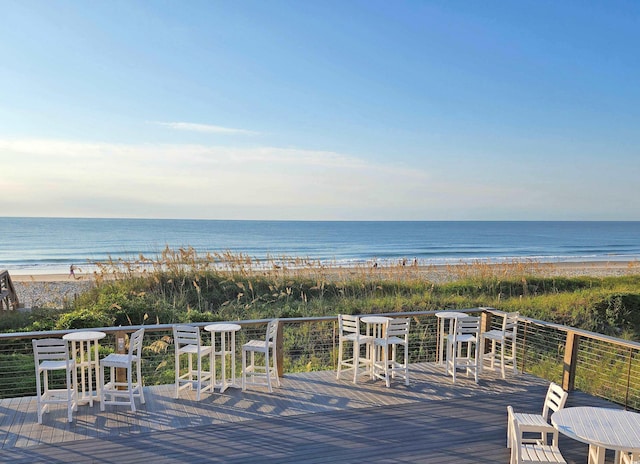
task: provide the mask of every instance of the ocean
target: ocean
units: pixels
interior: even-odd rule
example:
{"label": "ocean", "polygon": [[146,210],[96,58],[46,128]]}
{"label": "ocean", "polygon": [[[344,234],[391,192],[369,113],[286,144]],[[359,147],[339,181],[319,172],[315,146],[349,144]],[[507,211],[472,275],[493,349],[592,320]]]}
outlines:
{"label": "ocean", "polygon": [[482,261],[495,262],[526,260],[546,262],[619,261],[640,260],[640,222],[438,221],[395,222],[363,221],[261,221],[53,218],[6,218],[0,218],[0,269],[6,269],[15,274],[67,273],[71,264],[90,272],[93,263],[113,259],[135,260],[140,254],[150,258],[157,258],[166,246],[171,248],[192,247],[199,253],[229,252],[247,255],[257,261],[282,258],[305,258],[328,265],[340,266],[396,263],[404,259],[423,265]]}

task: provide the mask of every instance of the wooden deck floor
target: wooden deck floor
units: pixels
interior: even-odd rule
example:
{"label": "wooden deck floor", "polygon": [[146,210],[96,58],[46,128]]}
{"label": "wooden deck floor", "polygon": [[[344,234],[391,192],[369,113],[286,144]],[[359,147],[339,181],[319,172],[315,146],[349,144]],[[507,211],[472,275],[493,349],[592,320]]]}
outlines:
{"label": "wooden deck floor", "polygon": [[[164,462],[289,462],[330,463],[342,462],[507,463],[510,456],[505,446],[506,422],[506,405],[511,404],[517,411],[540,411],[548,382],[528,375],[509,376],[504,380],[486,370],[478,386],[462,376],[454,386],[440,367],[432,364],[412,365],[410,387],[395,382],[389,390],[382,383],[365,380],[354,386],[346,377],[338,382],[333,371],[286,375],[280,387],[270,394],[264,389],[241,391],[232,387],[223,393],[207,394],[197,403],[192,392],[185,392],[180,399],[173,399],[173,385],[146,387],[147,402],[134,413],[124,406],[109,406],[101,413],[98,404],[80,406],[71,425],[66,420],[66,409],[61,406],[46,414],[42,425],[37,424],[35,397],[0,400],[0,462],[22,463],[55,462],[93,463]],[[569,463],[586,463],[587,446],[561,436],[560,447]],[[614,405],[578,392],[570,394],[568,405]]]}

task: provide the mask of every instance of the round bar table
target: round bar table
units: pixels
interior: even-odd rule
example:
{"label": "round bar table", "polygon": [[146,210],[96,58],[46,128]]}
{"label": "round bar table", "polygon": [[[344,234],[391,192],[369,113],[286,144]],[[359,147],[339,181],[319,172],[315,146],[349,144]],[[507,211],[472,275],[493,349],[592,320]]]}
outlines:
{"label": "round bar table", "polygon": [[[81,360],[75,364],[80,370],[80,392],[78,392],[78,403],[86,404],[88,402],[92,407],[94,402],[93,387],[93,379],[92,370],[95,374],[96,388],[96,397],[99,398],[101,388],[99,380],[99,364],[98,341],[105,337],[106,333],[99,331],[79,331],[66,334],[61,338],[71,342],[71,350],[74,356],[77,351]],[[93,343],[93,358],[92,355],[92,341]]]}
{"label": "round bar table", "polygon": [[557,428],[559,432],[569,437],[589,445],[588,464],[603,464],[605,460],[605,453],[607,449],[616,450],[616,457],[620,451],[640,453],[640,414],[633,412],[615,409],[596,407],[572,407],[561,409],[551,415],[551,423]]}
{"label": "round bar table", "polygon": [[[235,364],[236,358],[235,337],[235,333],[241,329],[241,325],[230,323],[216,323],[205,326],[205,330],[211,332],[213,372],[212,386],[212,392],[215,387],[219,387],[222,394],[228,387],[240,388],[235,382],[235,375],[236,369]],[[216,382],[216,357],[221,358],[221,377],[220,382]],[[230,379],[226,378],[227,365],[226,360],[228,354],[231,360],[230,371]],[[220,334],[220,349],[216,350],[216,334]]]}
{"label": "round bar table", "polygon": [[[384,337],[384,329],[387,323],[391,318],[383,316],[360,316],[360,321],[366,324],[366,335],[374,338],[380,338]],[[381,351],[382,347],[376,348],[367,344],[367,357],[370,363],[371,369],[370,375],[372,379],[375,379],[375,364],[378,359],[382,359]]]}
{"label": "round bar table", "polygon": [[438,329],[437,334],[438,338],[437,342],[438,348],[436,355],[438,365],[444,365],[443,353],[445,341],[445,326],[448,321],[448,335],[452,335],[455,329],[455,320],[460,317],[467,317],[466,313],[451,311],[440,311],[435,314],[438,319]]}

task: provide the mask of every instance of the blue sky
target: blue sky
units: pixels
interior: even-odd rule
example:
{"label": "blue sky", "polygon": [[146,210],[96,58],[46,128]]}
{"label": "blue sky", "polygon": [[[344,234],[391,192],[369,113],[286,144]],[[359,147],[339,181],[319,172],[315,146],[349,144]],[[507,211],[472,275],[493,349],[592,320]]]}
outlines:
{"label": "blue sky", "polygon": [[64,1],[0,0],[0,173],[1,216],[128,217],[242,219],[441,220],[640,220],[640,3],[635,1],[302,1]]}

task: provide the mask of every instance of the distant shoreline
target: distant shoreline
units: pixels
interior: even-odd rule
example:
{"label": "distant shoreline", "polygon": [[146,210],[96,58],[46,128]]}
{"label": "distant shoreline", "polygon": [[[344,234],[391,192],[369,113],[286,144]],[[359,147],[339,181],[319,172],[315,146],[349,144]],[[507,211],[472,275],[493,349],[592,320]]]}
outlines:
{"label": "distant shoreline", "polygon": [[[395,271],[399,272],[412,271],[429,279],[429,275],[453,274],[454,278],[460,271],[471,270],[475,267],[485,267],[489,269],[515,269],[518,264],[522,266],[524,271],[537,275],[563,276],[567,277],[582,276],[591,276],[600,277],[622,275],[640,274],[640,261],[595,261],[573,262],[538,262],[516,261],[512,263],[500,263],[490,262],[423,265],[417,266],[406,265],[406,267],[397,265],[391,266],[380,266],[380,271]],[[10,273],[13,282],[92,282],[95,278],[94,273],[75,272],[75,277],[60,273],[14,274]],[[362,266],[330,266],[322,269],[329,275],[340,272],[346,272],[366,269]],[[306,269],[299,270],[291,268],[290,273],[301,272],[307,272]],[[312,268],[309,272],[319,271]]]}
{"label": "distant shoreline", "polygon": [[[640,274],[640,261],[590,261],[584,262],[546,263],[522,262],[495,264],[464,264],[423,266],[401,265],[372,267],[325,267],[284,270],[254,271],[258,273],[268,272],[272,275],[277,276],[282,274],[304,276],[339,281],[362,278],[371,279],[423,279],[438,284],[470,277],[491,275],[510,276],[528,275],[544,277],[574,277],[589,276],[597,278]],[[63,273],[41,274],[10,274],[21,304],[28,308],[35,307],[51,306],[60,308],[64,306],[64,302],[71,300],[94,286],[96,274],[90,273],[78,273],[73,277]],[[109,278],[108,274],[99,277]]]}

